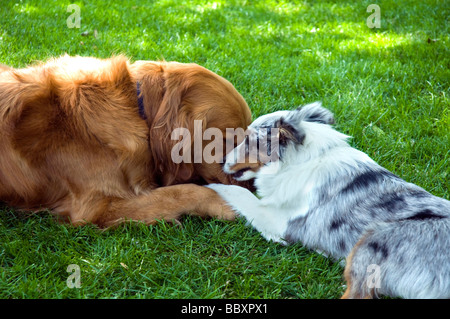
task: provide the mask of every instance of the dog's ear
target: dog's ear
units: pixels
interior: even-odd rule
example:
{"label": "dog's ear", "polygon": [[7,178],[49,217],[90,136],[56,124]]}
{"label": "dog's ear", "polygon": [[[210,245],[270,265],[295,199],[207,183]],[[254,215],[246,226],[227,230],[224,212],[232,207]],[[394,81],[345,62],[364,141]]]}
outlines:
{"label": "dog's ear", "polygon": [[290,122],[283,117],[280,118],[280,119],[275,122],[275,128],[278,128],[278,132],[279,144],[283,146],[289,144],[287,143],[292,142],[295,144],[302,144],[305,137],[305,135],[303,131],[299,128],[294,127]]}
{"label": "dog's ear", "polygon": [[[166,62],[147,62],[143,61],[138,70],[141,74],[141,94],[143,94],[145,111],[149,128],[149,142],[154,164],[154,174],[161,177],[161,185],[170,185],[176,183],[184,182],[190,179],[194,172],[194,166],[192,161],[179,163],[174,163],[171,157],[173,147],[180,141],[170,139],[171,135],[175,128],[187,128],[193,137],[193,121],[186,110],[182,110],[182,97],[189,84],[188,79],[184,76],[178,76],[167,73],[168,66]],[[191,146],[192,142],[188,144],[184,145],[183,151],[191,153]]]}
{"label": "dog's ear", "polygon": [[163,99],[165,92],[164,63],[144,61],[137,61],[129,67],[136,78],[135,81],[139,80],[140,92],[141,95],[139,97],[143,99],[145,114],[148,119],[148,125],[150,126],[158,111]]}
{"label": "dog's ear", "polygon": [[303,120],[310,122],[316,122],[324,124],[334,124],[334,116],[332,112],[322,106],[321,102],[313,102],[315,103],[308,104],[297,108],[298,113],[299,111],[299,116],[301,116]]}

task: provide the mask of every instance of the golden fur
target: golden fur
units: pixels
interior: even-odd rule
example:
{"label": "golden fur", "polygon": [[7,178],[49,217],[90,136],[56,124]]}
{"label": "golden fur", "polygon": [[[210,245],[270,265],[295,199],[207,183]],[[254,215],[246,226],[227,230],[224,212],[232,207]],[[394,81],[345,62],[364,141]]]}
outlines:
{"label": "golden fur", "polygon": [[[225,133],[226,128],[246,128],[251,120],[251,113],[245,101],[229,82],[212,72],[195,64],[139,61],[131,64],[127,58],[119,56],[108,59],[63,56],[38,65],[18,70],[0,64],[0,200],[21,209],[32,210],[50,209],[59,216],[68,218],[73,224],[93,223],[105,228],[127,219],[151,223],[158,219],[172,220],[184,213],[233,219],[234,214],[214,191],[196,184],[215,182],[230,184],[232,180],[222,172],[221,164],[187,163],[175,164],[171,159],[171,150],[176,141],[170,139],[172,129],[180,127],[192,128],[194,120],[202,120],[203,128],[218,127]],[[138,111],[137,82],[139,82],[147,120],[141,118]]]}

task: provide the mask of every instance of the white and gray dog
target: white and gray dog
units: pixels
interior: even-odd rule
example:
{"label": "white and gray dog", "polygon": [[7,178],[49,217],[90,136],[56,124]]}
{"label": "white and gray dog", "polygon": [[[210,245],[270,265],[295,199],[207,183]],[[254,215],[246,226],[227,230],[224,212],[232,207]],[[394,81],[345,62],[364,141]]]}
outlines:
{"label": "white and gray dog", "polygon": [[[287,244],[297,242],[336,259],[346,258],[345,278],[347,282],[347,290],[342,298],[372,298],[381,295],[408,298],[450,298],[450,201],[432,195],[423,189],[403,180],[376,163],[364,153],[349,146],[347,136],[334,130],[331,126],[334,122],[333,114],[316,102],[292,111],[279,111],[259,117],[250,125],[246,139],[225,157],[224,170],[239,180],[254,179],[259,198],[240,186],[213,184],[209,186],[223,197],[231,207],[243,216],[267,239]],[[276,156],[276,160],[262,161],[261,148]],[[274,146],[274,135],[279,145]]]}

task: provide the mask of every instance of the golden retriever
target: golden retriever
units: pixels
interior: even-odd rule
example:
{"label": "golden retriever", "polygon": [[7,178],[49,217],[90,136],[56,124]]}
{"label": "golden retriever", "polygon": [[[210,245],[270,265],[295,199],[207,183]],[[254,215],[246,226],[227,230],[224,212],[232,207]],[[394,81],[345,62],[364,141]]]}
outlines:
{"label": "golden retriever", "polygon": [[63,56],[22,70],[0,65],[0,200],[17,208],[32,211],[47,209],[75,225],[90,223],[106,228],[126,220],[142,221],[149,224],[158,219],[175,220],[185,213],[229,219],[234,219],[234,214],[214,191],[200,185],[212,182],[229,184],[233,181],[222,172],[221,163],[175,163],[171,158],[171,150],[177,141],[171,139],[171,132],[178,127],[184,127],[192,131],[193,120],[202,120],[203,130],[213,126],[224,132],[224,143],[234,143],[225,136],[226,128],[246,128],[251,121],[251,112],[245,100],[227,80],[196,64],[142,61],[131,63],[124,55],[107,59]]}

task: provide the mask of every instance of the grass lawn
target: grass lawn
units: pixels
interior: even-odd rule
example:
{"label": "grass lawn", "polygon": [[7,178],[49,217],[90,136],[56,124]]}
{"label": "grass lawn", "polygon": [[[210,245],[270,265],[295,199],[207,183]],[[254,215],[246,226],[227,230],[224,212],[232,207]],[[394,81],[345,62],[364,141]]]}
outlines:
{"label": "grass lawn", "polygon": [[[266,113],[319,100],[336,114],[337,129],[354,137],[350,142],[396,174],[423,187],[435,195],[450,199],[450,114],[449,99],[450,59],[449,24],[450,6],[448,1],[431,0],[411,1],[377,1],[381,11],[381,28],[369,28],[366,24],[368,5],[376,1],[169,1],[96,1],[2,0],[0,6],[0,62],[18,67],[63,54],[103,57],[122,52],[134,60],[172,60],[198,63],[230,80],[247,101],[255,118]],[[103,232],[91,226],[76,228],[56,223],[48,213],[39,213],[30,217],[5,206],[0,206],[0,298],[337,298],[344,292],[343,270],[340,265],[298,245],[285,247],[266,241],[243,221],[227,222],[186,217],[180,227],[163,222],[149,227],[132,223]],[[69,288],[66,283],[70,263],[80,267],[81,288]],[[66,9],[72,2],[80,7],[81,28],[68,28],[66,21],[72,13]]]}

